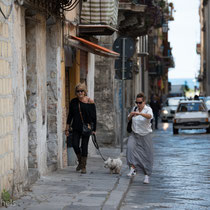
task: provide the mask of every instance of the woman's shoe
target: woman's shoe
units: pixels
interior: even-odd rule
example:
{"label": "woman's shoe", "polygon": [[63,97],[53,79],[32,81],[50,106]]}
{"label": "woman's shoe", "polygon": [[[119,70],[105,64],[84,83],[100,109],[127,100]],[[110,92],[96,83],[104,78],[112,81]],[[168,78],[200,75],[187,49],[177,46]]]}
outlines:
{"label": "woman's shoe", "polygon": [[86,169],[87,157],[81,157],[81,164],[82,162],[81,172],[82,174],[86,174]]}
{"label": "woman's shoe", "polygon": [[146,184],[149,184],[149,176],[147,175],[145,175],[144,182],[142,183]]}
{"label": "woman's shoe", "polygon": [[136,170],[132,167],[131,166],[130,171],[127,175],[127,176],[131,177],[136,175]]}
{"label": "woman's shoe", "polygon": [[78,166],[76,167],[76,171],[80,171],[82,169],[81,156],[80,154],[77,154],[78,162]]}

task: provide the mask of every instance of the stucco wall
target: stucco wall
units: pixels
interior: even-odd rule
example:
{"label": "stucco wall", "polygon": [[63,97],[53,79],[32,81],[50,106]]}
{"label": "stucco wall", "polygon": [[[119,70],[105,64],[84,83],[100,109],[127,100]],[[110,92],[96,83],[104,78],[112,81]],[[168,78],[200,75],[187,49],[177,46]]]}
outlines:
{"label": "stucco wall", "polygon": [[[19,185],[20,182],[24,182],[24,177],[26,174],[26,170],[27,163],[25,160],[25,148],[24,144],[25,142],[23,130],[23,126],[20,126],[20,123],[24,124],[25,120],[25,115],[24,108],[21,98],[24,103],[24,94],[19,94],[17,98],[17,93],[19,93],[20,89],[17,89],[18,83],[23,81],[21,76],[19,79],[19,74],[18,69],[20,66],[21,58],[21,54],[19,50],[21,47],[21,41],[17,42],[17,46],[13,43],[20,38],[21,29],[17,27],[21,20],[21,11],[14,10],[6,21],[1,15],[0,17],[0,32],[0,185],[1,191],[4,189],[8,190],[12,188],[14,183],[18,183],[14,190],[18,191]],[[8,13],[11,1],[1,1],[0,4],[2,11],[6,14]],[[17,124],[14,123],[18,116],[19,120]],[[18,28],[16,35],[14,31]],[[24,68],[20,70],[24,73]],[[15,178],[17,174],[19,175],[17,179]],[[19,87],[24,89],[23,85]],[[14,19],[16,23],[14,26]]]}
{"label": "stucco wall", "polygon": [[[119,90],[115,89],[114,78],[114,59],[100,56],[96,56],[96,60],[95,83],[95,101],[97,108],[97,137],[100,144],[116,144],[116,134],[115,136],[116,131],[115,126],[116,126],[115,122],[115,105],[114,100],[116,99],[115,94]],[[112,49],[113,37],[101,37],[100,40],[99,44],[106,47]]]}
{"label": "stucco wall", "polygon": [[61,101],[62,94],[61,93],[62,89],[61,78],[61,30],[60,28],[61,24],[59,22],[55,24],[47,27],[47,123],[48,121],[47,130],[48,134],[47,135],[47,164],[49,169],[52,170],[59,168],[57,167],[62,167],[62,148],[63,144],[62,111],[63,113]]}
{"label": "stucco wall", "polygon": [[14,109],[14,140],[15,156],[14,161],[15,159],[14,166],[15,167],[14,174],[14,185],[15,193],[21,193],[23,185],[27,183],[28,163],[28,128],[27,124],[26,103],[26,73],[27,69],[26,67],[25,50],[26,52],[25,45],[25,12],[23,8],[18,7],[14,7],[13,10],[14,14],[13,18],[13,30],[10,32],[13,39],[13,55],[12,53],[13,61],[13,66],[12,70],[13,80]]}
{"label": "stucco wall", "polygon": [[[36,14],[26,11],[24,7],[14,4],[10,17],[7,21],[0,14],[0,191],[7,189],[11,190],[17,195],[22,193],[23,186],[30,182],[30,168],[37,169],[36,176],[44,174],[48,171],[62,167],[62,152],[63,144],[61,93],[62,89],[61,76],[61,24],[59,21],[52,26],[47,28],[45,15],[36,13]],[[9,11],[10,1],[0,0],[0,4],[1,8],[5,14]],[[51,158],[54,154],[56,156],[49,161],[55,160],[53,168],[47,161],[47,156]],[[50,96],[53,96],[53,107],[49,100]],[[54,116],[49,119],[50,113]],[[51,86],[46,85],[51,81]]]}

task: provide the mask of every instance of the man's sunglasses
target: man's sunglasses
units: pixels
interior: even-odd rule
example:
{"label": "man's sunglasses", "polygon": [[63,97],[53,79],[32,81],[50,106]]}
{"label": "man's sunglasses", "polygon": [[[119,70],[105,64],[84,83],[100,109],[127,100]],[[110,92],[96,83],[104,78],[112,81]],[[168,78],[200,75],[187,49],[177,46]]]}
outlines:
{"label": "man's sunglasses", "polygon": [[137,102],[137,101],[134,103],[138,104],[142,104],[144,102]]}
{"label": "man's sunglasses", "polygon": [[75,92],[79,93],[83,93],[85,91],[83,90],[78,90]]}

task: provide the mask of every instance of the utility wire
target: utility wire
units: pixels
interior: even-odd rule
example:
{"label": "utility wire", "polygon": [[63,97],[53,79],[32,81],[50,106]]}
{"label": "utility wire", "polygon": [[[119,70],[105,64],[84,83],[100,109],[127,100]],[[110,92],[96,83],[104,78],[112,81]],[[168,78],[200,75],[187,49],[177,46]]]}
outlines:
{"label": "utility wire", "polygon": [[0,11],[4,18],[7,19],[10,17],[12,10],[14,2],[14,0],[12,0],[9,11],[7,15],[5,15],[0,6]]}

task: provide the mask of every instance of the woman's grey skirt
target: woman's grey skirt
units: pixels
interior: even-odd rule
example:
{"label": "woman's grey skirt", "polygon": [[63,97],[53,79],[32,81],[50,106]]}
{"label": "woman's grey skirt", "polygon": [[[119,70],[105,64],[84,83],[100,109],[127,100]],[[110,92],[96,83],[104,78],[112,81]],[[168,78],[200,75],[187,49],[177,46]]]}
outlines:
{"label": "woman's grey skirt", "polygon": [[137,134],[132,133],[129,137],[128,139],[127,148],[127,162],[129,166],[133,165],[136,167],[137,171],[139,170],[146,174],[150,176],[152,172],[153,162],[153,144],[151,136],[151,134],[147,134],[146,136],[141,136]]}

